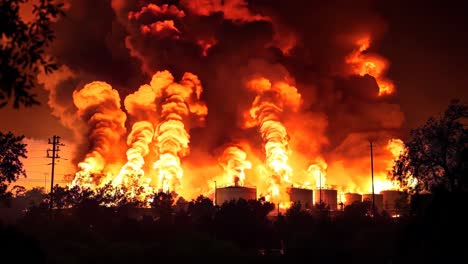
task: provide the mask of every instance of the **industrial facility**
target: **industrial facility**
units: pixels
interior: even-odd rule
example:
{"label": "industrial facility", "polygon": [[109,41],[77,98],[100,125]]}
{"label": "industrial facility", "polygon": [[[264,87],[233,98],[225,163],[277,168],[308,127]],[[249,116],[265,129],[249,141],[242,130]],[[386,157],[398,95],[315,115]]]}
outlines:
{"label": "industrial facility", "polygon": [[[303,188],[292,187],[287,190],[289,197],[289,203],[298,203],[303,210],[311,209],[314,205],[323,204],[327,210],[334,211],[343,210],[345,207],[357,202],[372,202],[374,198],[375,209],[380,212],[385,210],[392,215],[398,215],[400,211],[408,202],[408,196],[403,192],[395,190],[385,190],[378,193],[368,193],[364,194],[354,193],[342,193],[339,200],[338,191],[334,189],[319,188],[314,190]],[[257,199],[257,191],[255,187],[232,186],[217,188],[215,191],[215,205],[222,205],[223,203],[241,199],[248,200],[253,200]]]}

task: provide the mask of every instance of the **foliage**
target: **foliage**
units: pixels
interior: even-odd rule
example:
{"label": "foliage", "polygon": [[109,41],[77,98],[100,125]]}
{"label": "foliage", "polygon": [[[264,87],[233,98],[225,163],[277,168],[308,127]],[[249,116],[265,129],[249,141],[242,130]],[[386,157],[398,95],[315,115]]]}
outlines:
{"label": "foliage", "polygon": [[26,144],[22,142],[25,136],[16,136],[9,132],[5,134],[0,131],[0,196],[4,195],[6,191],[9,184],[15,181],[21,176],[26,177],[26,173],[23,167],[23,164],[20,158],[27,158],[26,154],[27,152],[26,148]]}
{"label": "foliage", "polygon": [[48,74],[58,69],[58,65],[50,58],[45,54],[45,50],[56,37],[51,27],[51,23],[59,17],[64,15],[63,7],[63,3],[57,3],[53,0],[39,0],[34,4],[32,13],[33,19],[29,22],[24,20],[20,15],[20,8],[28,2],[28,0],[2,0],[0,3],[0,64],[0,108],[6,105],[13,96],[13,106],[17,108],[22,105],[28,107],[39,103],[36,99],[36,95],[30,92],[37,82],[37,74],[42,71]]}
{"label": "foliage", "polygon": [[160,221],[166,223],[170,222],[171,217],[172,217],[174,200],[173,195],[170,193],[160,192],[156,194],[155,194],[152,203],[151,201],[151,206],[154,210],[156,214]]}
{"label": "foliage", "polygon": [[[395,180],[399,181],[402,186],[407,188],[412,192],[419,192],[424,190],[433,191],[438,188],[442,188],[453,192],[464,191],[468,190],[468,132],[464,123],[468,117],[468,109],[466,105],[462,104],[458,101],[452,101],[448,108],[442,116],[438,118],[431,118],[422,126],[411,131],[409,140],[405,141],[406,150],[395,163],[391,176]],[[414,186],[414,179],[418,181]]]}
{"label": "foliage", "polygon": [[53,188],[52,197],[54,208],[62,209],[67,208],[80,208],[88,206],[91,204],[95,204],[97,206],[118,207],[127,206],[144,206],[136,197],[131,197],[126,195],[127,190],[109,185],[105,185],[94,190],[87,188],[82,188],[78,186],[68,187],[61,187],[57,185]]}

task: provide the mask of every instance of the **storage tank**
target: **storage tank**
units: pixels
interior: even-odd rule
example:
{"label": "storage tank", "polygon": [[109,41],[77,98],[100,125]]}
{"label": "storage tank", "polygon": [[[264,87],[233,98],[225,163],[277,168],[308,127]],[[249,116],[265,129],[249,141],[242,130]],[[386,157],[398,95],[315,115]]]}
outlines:
{"label": "storage tank", "polygon": [[383,209],[387,211],[392,212],[403,208],[401,207],[407,204],[407,197],[406,193],[400,191],[394,190],[385,190],[380,192],[383,196]]}
{"label": "storage tank", "polygon": [[353,204],[351,203],[358,202],[362,202],[362,195],[357,193],[345,193],[344,196],[344,202],[343,200],[344,206],[347,206]]}
{"label": "storage tank", "polygon": [[[375,204],[377,210],[383,210],[383,195],[381,194],[374,194]],[[362,197],[362,201],[370,201],[372,204],[372,194],[363,194]]]}
{"label": "storage tank", "polygon": [[290,201],[293,202],[300,202],[302,210],[303,209],[307,209],[312,207],[313,203],[313,194],[311,189],[295,188],[289,188],[288,191],[290,197]]}
{"label": "storage tank", "polygon": [[314,204],[319,204],[321,200],[326,206],[329,206],[330,210],[337,210],[337,190],[329,189],[317,189],[315,190],[314,191]]}
{"label": "storage tank", "polygon": [[225,202],[228,202],[232,200],[237,200],[241,199],[248,200],[255,200],[257,199],[256,194],[256,188],[237,186],[228,186],[230,187],[217,188],[215,192],[215,196],[216,202],[217,205],[221,205]]}

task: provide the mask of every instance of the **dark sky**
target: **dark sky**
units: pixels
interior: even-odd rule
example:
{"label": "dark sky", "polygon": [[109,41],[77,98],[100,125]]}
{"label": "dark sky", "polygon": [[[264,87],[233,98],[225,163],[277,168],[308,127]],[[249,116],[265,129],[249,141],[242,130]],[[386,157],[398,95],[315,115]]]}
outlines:
{"label": "dark sky", "polygon": [[[405,115],[405,121],[403,127],[404,132],[423,123],[428,117],[444,110],[451,98],[458,98],[465,102],[468,100],[468,52],[466,48],[468,44],[468,17],[465,12],[465,6],[457,1],[413,1],[409,3],[402,1],[381,1],[376,11],[386,23],[386,31],[373,46],[373,50],[387,58],[391,64],[387,76],[395,82],[398,91],[395,97]],[[0,121],[2,131],[10,130],[29,137],[42,138],[47,138],[59,133],[65,137],[71,137],[72,133],[67,129],[63,128],[55,117],[51,116],[47,104],[47,96],[39,90],[42,106],[29,109],[14,110],[9,107],[1,109]],[[99,65],[98,70],[104,68]]]}
{"label": "dark sky", "polygon": [[388,75],[395,81],[398,91],[398,100],[406,117],[404,128],[409,129],[421,125],[428,117],[444,110],[451,99],[459,98],[466,103],[468,98],[468,20],[466,3],[462,1],[383,1],[380,12],[388,23],[388,28],[380,43],[380,52],[390,60],[391,64]]}

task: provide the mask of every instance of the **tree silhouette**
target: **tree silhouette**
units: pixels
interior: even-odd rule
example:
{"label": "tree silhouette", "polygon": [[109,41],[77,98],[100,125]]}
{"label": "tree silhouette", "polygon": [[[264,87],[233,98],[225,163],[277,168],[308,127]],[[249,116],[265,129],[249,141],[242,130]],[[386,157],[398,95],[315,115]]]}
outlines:
{"label": "tree silhouette", "polygon": [[26,148],[26,144],[22,143],[24,136],[15,136],[10,132],[5,134],[0,131],[0,196],[5,195],[8,185],[12,182],[16,181],[21,175],[26,177],[26,173],[23,167],[22,160],[21,162],[20,158],[27,158],[26,154],[27,152]]}
{"label": "tree silhouette", "polygon": [[213,219],[216,211],[215,207],[210,199],[200,195],[196,200],[192,200],[189,204],[187,210],[192,220],[193,225],[199,230],[204,231],[208,231],[212,228],[213,224]]}
{"label": "tree silhouette", "polygon": [[170,223],[172,217],[174,200],[173,195],[170,193],[160,192],[155,194],[153,200],[150,205],[154,210],[158,219],[161,223],[168,224]]}
{"label": "tree silhouette", "polygon": [[[394,166],[391,177],[401,183],[403,187],[407,187],[410,191],[417,192],[424,190],[432,191],[438,188],[442,188],[452,192],[466,191],[468,187],[467,177],[468,173],[468,132],[463,123],[468,117],[468,109],[466,105],[462,104],[458,101],[454,100],[450,104],[444,114],[438,118],[431,117],[423,126],[411,131],[409,140],[405,142],[406,148],[405,152],[399,157]],[[417,184],[415,186],[413,178],[417,180]]]}
{"label": "tree silhouette", "polygon": [[39,103],[36,99],[36,95],[30,91],[37,84],[37,74],[42,71],[48,74],[58,69],[58,65],[53,60],[45,54],[45,50],[55,38],[54,32],[51,28],[51,23],[60,16],[64,15],[63,9],[63,3],[54,4],[54,0],[39,0],[33,7],[32,13],[33,17],[32,21],[26,23],[19,13],[20,7],[25,4],[29,0],[2,0],[0,3],[0,64],[0,107],[4,107],[13,97],[13,107],[18,108],[22,105],[28,107]]}

